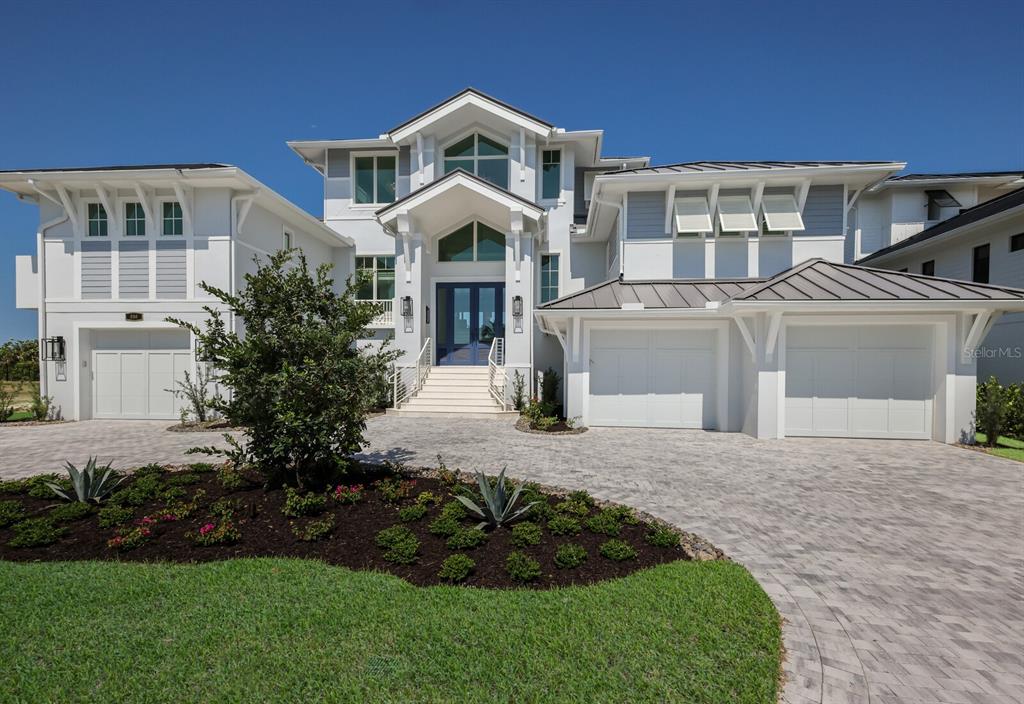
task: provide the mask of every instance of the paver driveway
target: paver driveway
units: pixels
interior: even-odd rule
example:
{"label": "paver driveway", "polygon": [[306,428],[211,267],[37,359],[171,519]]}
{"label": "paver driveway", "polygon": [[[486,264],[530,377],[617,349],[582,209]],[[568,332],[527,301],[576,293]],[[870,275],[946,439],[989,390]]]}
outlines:
{"label": "paver driveway", "polygon": [[[785,617],[784,637],[788,653],[785,698],[788,702],[1024,702],[1024,488],[1021,464],[928,442],[793,439],[763,442],[738,434],[629,429],[593,429],[580,436],[548,437],[518,433],[508,421],[380,417],[369,420],[367,456],[433,466],[440,451],[449,466],[494,470],[507,465],[512,475],[571,488],[586,488],[598,497],[626,502],[709,538],[753,571]],[[217,434],[181,435],[164,432],[165,423],[92,421],[44,428],[0,428],[0,476],[55,469],[66,456],[83,457],[91,453],[128,465],[154,460],[181,461],[181,451],[197,441],[217,441]]]}

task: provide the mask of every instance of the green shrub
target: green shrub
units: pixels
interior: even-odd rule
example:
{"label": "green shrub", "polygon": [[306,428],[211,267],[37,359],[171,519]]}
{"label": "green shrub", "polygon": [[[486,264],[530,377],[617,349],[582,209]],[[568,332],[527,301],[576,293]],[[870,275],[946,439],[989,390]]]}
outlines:
{"label": "green shrub", "polygon": [[475,562],[471,558],[464,554],[455,554],[448,557],[442,562],[441,567],[438,573],[438,578],[452,582],[459,582],[463,581],[471,574],[475,567]]}
{"label": "green shrub", "polygon": [[614,561],[625,561],[637,558],[637,551],[629,544],[621,540],[616,539],[612,539],[600,545],[599,552],[605,557]]}
{"label": "green shrub", "polygon": [[384,557],[386,561],[398,564],[410,564],[419,559],[417,555],[420,545],[419,541],[413,533],[404,526],[396,525],[376,533],[376,544],[385,550]]}
{"label": "green shrub", "polygon": [[376,481],[374,485],[380,494],[383,501],[390,503],[396,503],[404,499],[409,497],[415,485],[414,480],[404,480],[396,478],[387,478]]}
{"label": "green shrub", "polygon": [[592,532],[612,536],[619,536],[621,529],[618,512],[606,509],[588,518],[585,522],[586,528]]}
{"label": "green shrub", "polygon": [[77,501],[62,504],[53,509],[48,513],[48,517],[52,520],[58,522],[71,522],[85,517],[91,514],[94,508],[91,505]]}
{"label": "green shrub", "polygon": [[294,522],[289,523],[293,535],[301,541],[310,542],[318,541],[330,535],[335,528],[336,520],[334,514],[329,514],[321,518],[311,520],[303,525],[299,525]]}
{"label": "green shrub", "polygon": [[233,515],[235,511],[239,509],[240,505],[240,501],[226,497],[222,497],[211,504],[209,508],[209,512],[211,516],[220,517],[224,517]]}
{"label": "green shrub", "polygon": [[197,473],[189,471],[183,472],[176,472],[168,474],[165,480],[166,484],[174,486],[185,486],[197,483],[201,481],[201,476]]}
{"label": "green shrub", "polygon": [[[217,300],[203,323],[169,319],[194,334],[199,352],[217,372],[217,382],[227,393],[210,401],[210,408],[235,426],[246,427],[245,447],[220,451],[230,453],[240,449],[271,486],[323,487],[349,464],[346,458],[362,449],[366,413],[380,398],[378,381],[399,355],[388,344],[368,346],[357,344],[380,311],[380,306],[355,299],[362,281],[352,276],[345,290],[338,292],[330,263],[311,269],[302,251],[290,249],[261,258],[236,294],[204,282],[199,284],[205,294]],[[222,311],[229,311],[241,324],[227,324]]]}
{"label": "green shrub", "polygon": [[161,477],[165,474],[169,472],[168,468],[158,463],[150,463],[134,470],[131,474],[137,479],[149,476]]}
{"label": "green shrub", "polygon": [[158,500],[166,503],[181,500],[186,496],[187,492],[184,487],[178,486],[166,486],[161,489],[156,498]]}
{"label": "green shrub", "polygon": [[992,447],[996,446],[999,436],[1004,434],[1008,412],[1007,395],[1006,391],[993,376],[987,382],[978,385],[976,395],[976,424],[977,430],[986,434],[987,444]]}
{"label": "green shrub", "polygon": [[205,490],[199,489],[188,503],[180,500],[171,502],[157,513],[163,521],[178,521],[187,518],[193,514],[206,494]]}
{"label": "green shrub", "polygon": [[325,495],[312,492],[302,495],[291,487],[285,487],[285,499],[281,511],[283,515],[290,517],[296,517],[317,515],[325,509],[327,504],[327,499]]}
{"label": "green shrub", "polygon": [[52,473],[51,474],[39,475],[29,478],[28,483],[27,495],[32,498],[41,499],[53,499],[54,493],[48,484],[55,484],[64,490],[71,491],[71,483],[66,476],[62,476]]}
{"label": "green shrub", "polygon": [[510,541],[515,547],[525,547],[540,544],[543,534],[541,527],[535,523],[529,522],[525,522],[512,526]]}
{"label": "green shrub", "polygon": [[654,526],[645,536],[646,542],[655,547],[668,548],[678,546],[680,541],[680,535],[675,531],[669,528],[662,526]]}
{"label": "green shrub", "polygon": [[443,517],[447,517],[459,521],[467,517],[467,512],[464,506],[458,501],[448,501],[442,508],[440,514]]}
{"label": "green shrub", "polygon": [[506,571],[515,581],[526,582],[532,581],[540,577],[541,574],[540,563],[523,553],[518,551],[513,551],[508,556],[506,560]]}
{"label": "green shrub", "polygon": [[25,509],[19,501],[9,500],[5,501],[0,501],[0,528],[15,523],[23,518],[25,513]]}
{"label": "green shrub", "polygon": [[567,500],[573,502],[585,505],[589,508],[595,507],[595,501],[591,495],[585,490],[576,490],[571,492],[567,496]]}
{"label": "green shrub", "polygon": [[114,537],[107,541],[108,548],[124,551],[128,551],[137,548],[151,540],[153,536],[152,527],[158,522],[153,518],[145,515],[132,526],[125,526],[118,529]]}
{"label": "green shrub", "polygon": [[569,569],[577,567],[583,564],[587,558],[587,552],[584,547],[576,544],[567,543],[561,545],[557,548],[554,560],[556,567],[563,569]]}
{"label": "green shrub", "polygon": [[122,525],[131,520],[134,514],[134,509],[126,506],[121,506],[113,505],[100,509],[98,516],[98,523],[100,527],[109,528]]}
{"label": "green shrub", "polygon": [[399,519],[403,522],[410,522],[419,520],[427,514],[427,510],[426,506],[417,503],[401,508],[398,512]]}
{"label": "green shrub", "polygon": [[617,518],[620,523],[626,525],[638,525],[641,520],[637,517],[634,509],[630,507],[621,505],[618,505],[609,507],[604,510]]}
{"label": "green shrub", "polygon": [[417,495],[415,500],[417,504],[425,506],[437,505],[441,503],[442,498],[440,496],[429,491],[424,491]]}
{"label": "green shrub", "polygon": [[46,546],[54,543],[65,533],[66,529],[61,527],[57,527],[53,521],[47,517],[27,519],[13,525],[14,536],[7,545],[17,548]]}
{"label": "green shrub", "polygon": [[198,462],[189,464],[188,466],[191,471],[200,474],[215,472],[217,468],[212,463]]}
{"label": "green shrub", "polygon": [[590,507],[585,503],[567,499],[555,504],[554,509],[557,513],[563,514],[569,516],[574,516],[583,517],[588,515],[590,511]]}
{"label": "green shrub", "polygon": [[[124,488],[117,491],[110,498],[108,503],[115,505],[141,506],[146,503],[157,499],[165,488],[158,473],[147,473],[139,474],[141,469],[136,471],[132,482]],[[159,468],[162,474],[163,468]]]}
{"label": "green shrub", "polygon": [[448,537],[453,535],[462,529],[461,523],[456,519],[451,516],[442,515],[429,524],[428,529],[431,534],[437,535],[443,537]]}
{"label": "green shrub", "polygon": [[0,493],[7,494],[20,494],[25,493],[31,488],[31,484],[29,478],[21,478],[23,479],[8,480],[0,481]]}
{"label": "green shrub", "polygon": [[546,522],[556,515],[555,511],[547,501],[541,500],[531,506],[530,510],[526,513],[525,518],[532,521],[539,522]]}
{"label": "green shrub", "polygon": [[239,469],[228,463],[224,463],[217,471],[217,477],[220,484],[225,490],[230,492],[240,490],[246,486],[247,482]]}
{"label": "green shrub", "polygon": [[565,515],[556,515],[547,522],[547,527],[550,532],[555,535],[575,535],[580,533],[582,529],[579,520]]}
{"label": "green shrub", "polygon": [[486,542],[488,536],[483,530],[476,528],[462,528],[450,536],[446,542],[447,547],[454,550],[465,549],[472,549]]}
{"label": "green shrub", "polygon": [[241,537],[241,533],[230,514],[207,522],[201,526],[197,532],[187,533],[186,537],[193,541],[197,546],[211,546],[236,543]]}

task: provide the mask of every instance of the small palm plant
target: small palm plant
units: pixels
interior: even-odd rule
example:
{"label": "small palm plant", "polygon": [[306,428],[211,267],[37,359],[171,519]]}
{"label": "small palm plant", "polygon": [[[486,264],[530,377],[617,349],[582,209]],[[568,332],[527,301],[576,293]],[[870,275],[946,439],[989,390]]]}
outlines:
{"label": "small palm plant", "polygon": [[77,501],[83,503],[99,503],[123,481],[124,477],[115,475],[110,464],[97,468],[96,457],[90,457],[84,469],[80,470],[68,461],[66,467],[75,497],[59,485],[47,482],[47,486],[56,494],[67,501]]}
{"label": "small palm plant", "polygon": [[511,522],[524,515],[536,502],[532,502],[523,507],[516,509],[516,505],[523,488],[522,483],[510,494],[505,478],[505,469],[503,468],[498,477],[496,483],[493,488],[487,477],[481,472],[475,473],[484,505],[479,506],[471,500],[463,496],[455,496],[473,514],[482,519],[476,528],[481,529],[488,526],[495,528]]}

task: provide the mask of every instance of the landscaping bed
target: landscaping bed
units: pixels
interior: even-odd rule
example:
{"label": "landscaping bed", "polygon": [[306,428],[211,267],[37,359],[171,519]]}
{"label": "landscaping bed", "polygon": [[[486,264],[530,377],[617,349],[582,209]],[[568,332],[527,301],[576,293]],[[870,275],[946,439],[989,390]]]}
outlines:
{"label": "landscaping bed", "polygon": [[534,434],[549,435],[574,435],[586,432],[589,428],[569,424],[564,420],[558,420],[554,423],[544,428],[538,427],[533,424],[530,419],[524,417],[520,417],[515,424],[515,428],[522,432]]}
{"label": "landscaping bed", "polygon": [[401,473],[390,467],[362,466],[345,476],[344,484],[307,494],[288,489],[265,490],[261,484],[225,466],[198,464],[176,471],[153,465],[136,470],[99,508],[65,502],[50,494],[40,478],[0,484],[0,534],[0,559],[19,561],[103,560],[162,562],[203,562],[243,557],[309,557],[358,570],[386,571],[419,586],[449,582],[489,588],[533,587],[542,588],[597,582],[674,560],[718,558],[722,554],[700,539],[645,519],[626,507],[599,506],[583,491],[561,496],[527,484],[518,505],[537,502],[521,520],[485,531],[476,530],[477,521],[454,496],[463,495],[480,504],[479,489],[465,477],[445,469],[421,473]]}
{"label": "landscaping bed", "polygon": [[222,432],[226,430],[234,430],[238,429],[228,421],[222,418],[203,421],[197,421],[191,420],[169,426],[167,430],[173,432]]}

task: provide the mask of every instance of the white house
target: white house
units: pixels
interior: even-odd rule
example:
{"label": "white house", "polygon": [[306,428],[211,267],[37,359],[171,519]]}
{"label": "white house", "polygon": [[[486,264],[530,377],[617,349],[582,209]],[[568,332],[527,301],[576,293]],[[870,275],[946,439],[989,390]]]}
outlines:
{"label": "white house", "polygon": [[[1024,290],[854,266],[857,254],[866,252],[867,211],[894,197],[886,194],[903,162],[692,162],[652,168],[646,156],[610,157],[602,154],[602,130],[566,130],[470,88],[375,137],[289,142],[289,146],[324,178],[324,225],[300,212],[266,230],[278,239],[289,224],[327,259],[348,262],[354,244],[361,298],[379,300],[386,308],[367,344],[392,336],[403,354],[395,378],[395,412],[492,415],[507,412],[516,378],[534,390],[536,374],[550,367],[563,375],[563,409],[586,424],[742,431],[765,439],[801,435],[959,440],[972,437],[977,348],[999,314],[1024,310]],[[198,222],[203,183],[223,167],[209,166],[150,174],[157,182],[146,186],[146,172],[6,175],[0,184],[41,202],[40,266],[19,262],[19,287],[26,305],[40,307],[40,337],[70,339],[69,364],[47,366],[47,385],[52,394],[58,372],[70,380],[77,417],[96,415],[97,382],[69,371],[119,341],[94,333],[93,306],[104,306],[104,325],[128,326],[123,317],[144,303],[123,300],[126,284],[95,284],[93,270],[121,272],[129,237],[111,233],[119,247],[98,247],[91,231],[89,202],[120,210],[137,201],[155,226],[165,199],[186,204],[181,213]],[[219,186],[218,227],[183,224],[186,300],[166,301],[160,282],[171,263],[162,234],[146,250],[148,302],[162,318],[196,298],[195,281],[220,276],[235,286],[238,278],[223,266],[241,267],[241,249],[274,247],[249,241],[256,227],[242,208],[290,208],[236,169]],[[222,241],[236,252],[207,267],[198,247]],[[975,187],[973,198],[989,197],[1021,175],[1003,175]],[[50,290],[50,270],[62,266],[67,290]],[[48,221],[74,212],[72,223]]]}
{"label": "white house", "polygon": [[38,329],[45,357],[41,365],[41,393],[52,396],[67,418],[177,418],[182,401],[170,391],[196,363],[191,335],[164,320],[169,316],[197,322],[207,318],[202,306],[217,304],[197,286],[201,281],[234,293],[255,268],[254,258],[288,247],[300,247],[312,265],[333,262],[339,291],[354,269],[354,242],[326,226],[238,168],[221,164],[180,164],[174,165],[0,172],[0,187],[40,206],[36,256],[18,256],[16,262],[16,306],[38,310]]}
{"label": "white house", "polygon": [[[862,258],[858,263],[883,268],[987,284],[997,284],[1024,289],[1024,189],[1019,178],[1014,191],[999,190],[1000,195],[963,210],[958,209],[957,214]],[[1003,383],[1024,382],[1024,314],[1005,314],[997,320],[976,351],[979,378],[984,379],[995,376]]]}

